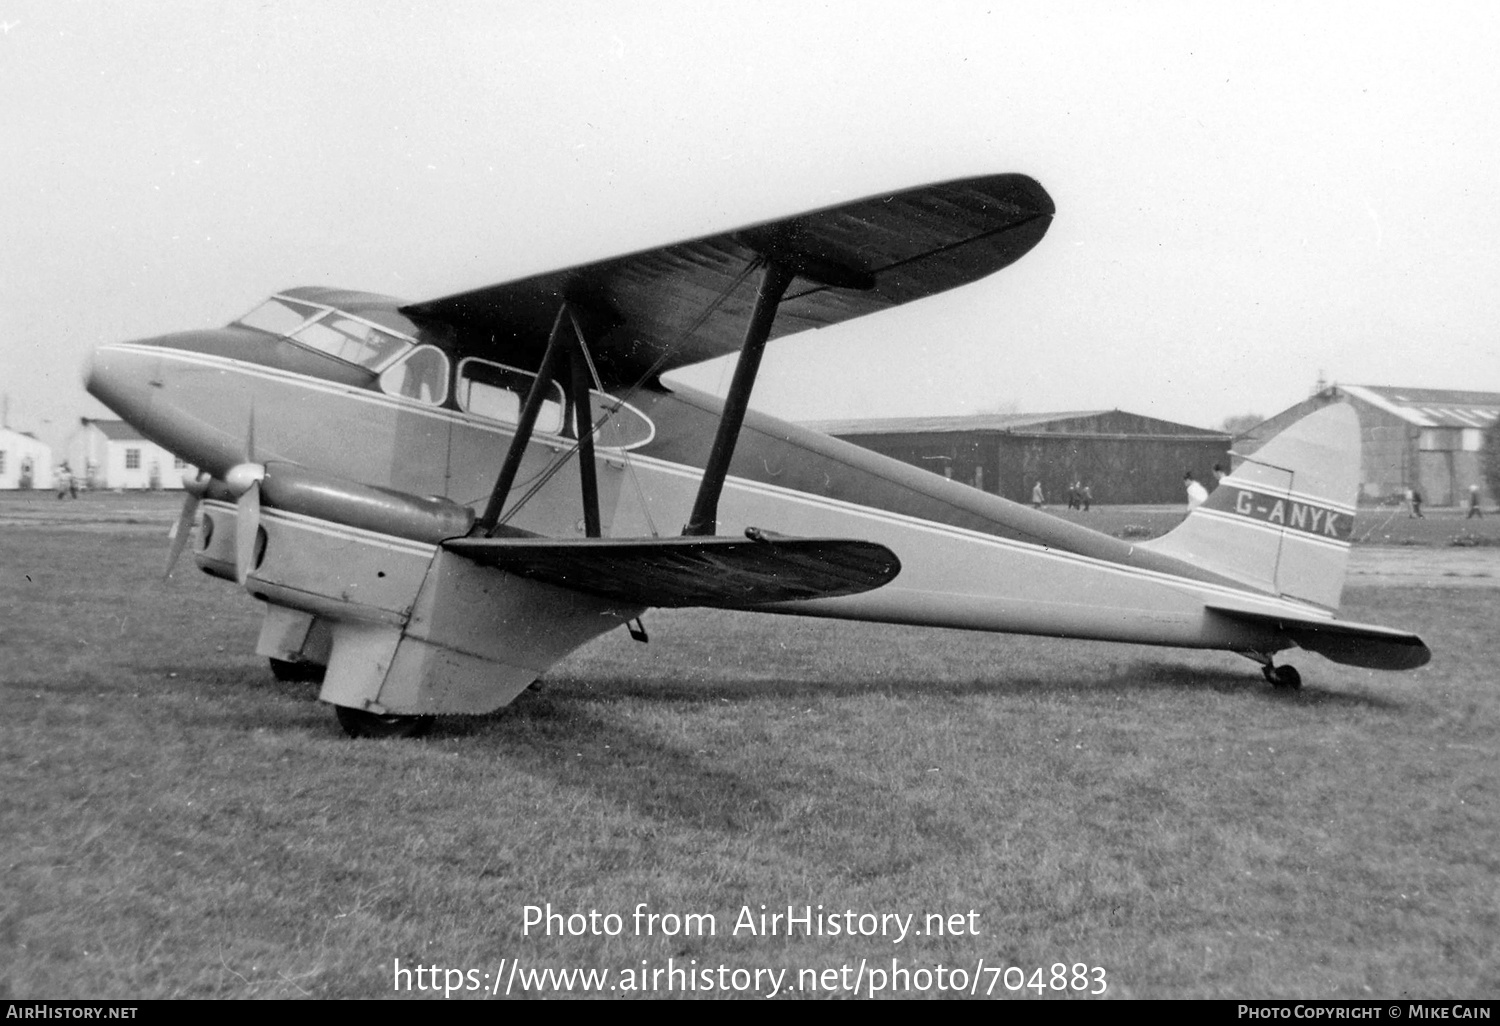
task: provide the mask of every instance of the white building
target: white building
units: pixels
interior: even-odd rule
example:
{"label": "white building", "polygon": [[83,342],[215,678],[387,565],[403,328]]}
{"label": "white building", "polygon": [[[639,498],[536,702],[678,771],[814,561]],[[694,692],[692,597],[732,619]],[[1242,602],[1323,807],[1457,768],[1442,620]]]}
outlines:
{"label": "white building", "polygon": [[16,489],[20,488],[51,489],[53,482],[53,458],[51,448],[30,434],[0,427],[0,489]]}
{"label": "white building", "polygon": [[132,427],[123,421],[82,418],[80,427],[68,441],[68,460],[71,471],[91,489],[180,489],[184,481],[194,477],[195,470],[157,444],[144,438]]}

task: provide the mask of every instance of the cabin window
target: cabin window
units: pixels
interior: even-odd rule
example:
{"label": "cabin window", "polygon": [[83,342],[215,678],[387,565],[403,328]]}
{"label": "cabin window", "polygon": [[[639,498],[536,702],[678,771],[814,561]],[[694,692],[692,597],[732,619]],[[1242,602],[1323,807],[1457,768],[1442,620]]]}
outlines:
{"label": "cabin window", "polygon": [[594,424],[595,444],[602,448],[632,449],[647,444],[654,436],[655,430],[653,422],[636,408],[613,396],[590,390],[590,422]]}
{"label": "cabin window", "polygon": [[0,475],[3,475],[6,471],[6,453],[4,450],[0,450]]}
{"label": "cabin window", "polygon": [[235,324],[281,336],[290,335],[309,320],[325,312],[326,308],[297,302],[277,297],[268,300],[236,321]]}
{"label": "cabin window", "polygon": [[141,465],[141,450],[137,448],[127,448],[125,451],[125,469],[130,470],[139,470]]}
{"label": "cabin window", "polygon": [[[518,424],[522,407],[536,376],[531,372],[471,358],[459,363],[458,401],[461,408],[469,413],[508,424]],[[550,434],[560,434],[564,421],[564,394],[557,382],[552,382],[537,417],[535,431]]]}
{"label": "cabin window", "polygon": [[305,325],[289,336],[293,340],[341,360],[374,370],[386,366],[412,345],[409,341],[384,331],[367,322],[353,318],[335,311],[326,317]]}
{"label": "cabin window", "polygon": [[441,349],[429,345],[419,347],[381,374],[380,387],[388,394],[399,396],[430,405],[440,405],[447,399],[450,362]]}

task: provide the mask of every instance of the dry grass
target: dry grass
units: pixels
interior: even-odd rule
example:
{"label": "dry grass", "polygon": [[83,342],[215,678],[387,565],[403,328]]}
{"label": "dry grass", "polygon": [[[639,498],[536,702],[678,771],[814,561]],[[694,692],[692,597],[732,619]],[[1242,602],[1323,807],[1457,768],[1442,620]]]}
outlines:
{"label": "dry grass", "polygon": [[[666,963],[801,970],[901,960],[906,966],[1083,963],[1107,968],[1110,996],[1494,997],[1500,989],[1499,803],[1496,590],[1354,589],[1348,616],[1416,628],[1438,654],[1429,668],[1391,676],[1298,659],[1308,686],[1296,696],[1271,691],[1251,664],[1233,656],[704,612],[649,615],[650,646],[612,634],[559,666],[544,689],[494,717],[446,720],[420,743],[350,743],[307,685],[277,685],[252,653],[257,608],[245,595],[185,568],[169,587],[154,585],[173,508],[164,499],[133,506],[90,495],[61,523],[0,527],[4,721],[0,726],[0,997],[355,997],[391,994],[393,962],[494,971],[503,957],[531,967],[662,968]],[[883,938],[727,936],[739,908],[813,904],[843,911],[977,913],[981,936]],[[628,914],[641,901],[657,912],[713,912],[717,937],[618,937],[525,936],[523,906]]]}

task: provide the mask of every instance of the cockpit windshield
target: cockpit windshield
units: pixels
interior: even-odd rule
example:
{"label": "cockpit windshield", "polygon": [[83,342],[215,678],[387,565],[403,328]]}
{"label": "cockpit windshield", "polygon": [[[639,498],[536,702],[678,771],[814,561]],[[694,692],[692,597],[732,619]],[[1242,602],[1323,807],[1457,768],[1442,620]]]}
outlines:
{"label": "cockpit windshield", "polygon": [[268,300],[234,323],[284,337],[337,359],[377,371],[387,367],[416,344],[413,340],[334,308],[277,296]]}
{"label": "cockpit windshield", "polygon": [[294,301],[280,297],[272,297],[233,323],[280,336],[289,335],[309,320],[326,312],[327,308]]}

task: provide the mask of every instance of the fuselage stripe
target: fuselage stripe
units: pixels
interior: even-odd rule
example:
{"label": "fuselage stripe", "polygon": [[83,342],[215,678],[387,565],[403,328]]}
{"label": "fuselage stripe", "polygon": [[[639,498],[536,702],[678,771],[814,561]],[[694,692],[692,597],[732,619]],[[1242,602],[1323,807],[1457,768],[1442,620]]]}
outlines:
{"label": "fuselage stripe", "polygon": [[[1243,590],[1116,562],[946,524],[744,478],[730,476],[725,487],[882,523],[904,526],[930,534],[974,542],[1155,583],[1190,592],[1252,601],[1303,618],[1334,619],[1328,610],[1248,587]],[[248,361],[157,346],[120,343],[110,347],[203,366],[224,367],[266,379],[399,410],[511,438],[515,431],[504,425],[488,423],[457,411],[429,407],[355,386],[330,384],[308,375],[278,370]],[[702,469],[631,451],[628,458],[641,468],[690,479],[701,477]],[[559,450],[571,447],[572,440],[562,436],[543,436],[533,441]],[[600,450],[618,454],[617,448]],[[292,518],[285,510],[276,514]],[[402,551],[417,551],[391,545]],[[432,547],[421,550],[431,555]]]}

